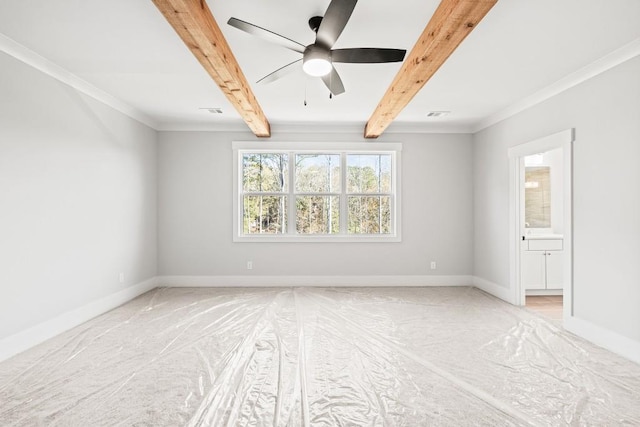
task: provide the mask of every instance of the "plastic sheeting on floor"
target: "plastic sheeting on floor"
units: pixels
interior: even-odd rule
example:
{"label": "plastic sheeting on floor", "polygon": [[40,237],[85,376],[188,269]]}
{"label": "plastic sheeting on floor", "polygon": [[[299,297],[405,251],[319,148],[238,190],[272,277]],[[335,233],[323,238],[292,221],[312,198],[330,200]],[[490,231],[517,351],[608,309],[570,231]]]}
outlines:
{"label": "plastic sheeting on floor", "polygon": [[533,313],[509,305],[472,288],[346,288],[196,289],[158,288],[129,303],[0,364],[0,426],[56,425],[61,426],[412,426],[629,425],[640,426],[640,366],[575,337]]}

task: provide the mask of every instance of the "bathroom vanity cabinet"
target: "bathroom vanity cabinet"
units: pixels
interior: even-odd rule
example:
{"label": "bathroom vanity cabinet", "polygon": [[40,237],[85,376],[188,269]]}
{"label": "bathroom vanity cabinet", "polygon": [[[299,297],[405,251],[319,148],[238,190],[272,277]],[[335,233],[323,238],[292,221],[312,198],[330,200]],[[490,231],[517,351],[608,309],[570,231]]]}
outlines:
{"label": "bathroom vanity cabinet", "polygon": [[526,290],[559,290],[563,289],[563,240],[561,236],[553,235],[555,236],[535,237],[526,237],[523,242],[521,254],[521,266],[522,284]]}

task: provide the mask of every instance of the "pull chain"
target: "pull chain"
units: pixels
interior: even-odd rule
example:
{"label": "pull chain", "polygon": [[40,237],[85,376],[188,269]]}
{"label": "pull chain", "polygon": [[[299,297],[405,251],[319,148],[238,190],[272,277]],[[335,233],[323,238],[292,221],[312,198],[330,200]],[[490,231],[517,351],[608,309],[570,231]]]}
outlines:
{"label": "pull chain", "polygon": [[331,101],[332,97],[332,82],[333,72],[330,72],[330,79],[329,92],[330,90],[329,98]]}
{"label": "pull chain", "polygon": [[308,78],[305,77],[304,92],[304,105],[306,108],[307,104],[307,86]]}

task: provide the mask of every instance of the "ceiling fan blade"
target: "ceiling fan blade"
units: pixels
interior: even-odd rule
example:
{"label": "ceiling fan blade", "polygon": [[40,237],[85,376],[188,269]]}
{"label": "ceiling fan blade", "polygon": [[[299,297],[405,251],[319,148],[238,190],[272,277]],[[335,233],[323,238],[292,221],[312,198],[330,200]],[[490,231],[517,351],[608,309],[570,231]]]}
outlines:
{"label": "ceiling fan blade", "polygon": [[334,45],[347,23],[356,5],[357,0],[332,0],[326,11],[316,35],[316,43],[318,43],[329,49]]}
{"label": "ceiling fan blade", "polygon": [[351,48],[349,49],[336,49],[331,51],[331,58],[332,62],[349,63],[380,63],[399,62],[403,61],[407,50],[397,49],[375,48]]}
{"label": "ceiling fan blade", "polygon": [[266,84],[275,81],[294,70],[294,68],[290,66],[302,61],[302,59],[297,60],[292,62],[280,68],[260,79],[256,83]]}
{"label": "ceiling fan blade", "polygon": [[337,95],[341,94],[345,92],[344,86],[341,79],[336,70],[335,67],[332,67],[332,71],[328,74],[321,77],[323,81],[327,87],[333,95]]}
{"label": "ceiling fan blade", "polygon": [[278,34],[271,31],[255,25],[232,17],[229,19],[228,24],[236,28],[263,39],[303,54],[306,46],[305,46],[295,41]]}

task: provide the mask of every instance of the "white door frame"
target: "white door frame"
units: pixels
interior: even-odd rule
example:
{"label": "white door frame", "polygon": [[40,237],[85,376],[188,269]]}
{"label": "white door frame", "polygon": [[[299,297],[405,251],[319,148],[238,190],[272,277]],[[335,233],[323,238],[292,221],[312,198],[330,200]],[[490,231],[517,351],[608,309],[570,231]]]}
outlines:
{"label": "white door frame", "polygon": [[572,128],[513,147],[508,150],[509,162],[509,231],[510,273],[510,288],[513,292],[513,304],[521,306],[525,305],[525,290],[521,284],[520,242],[522,235],[522,219],[524,215],[524,189],[520,184],[524,176],[524,157],[530,155],[544,152],[559,148],[563,148],[563,175],[564,179],[563,198],[564,211],[563,216],[563,283],[563,318],[567,319],[573,315],[573,266],[572,185],[572,147],[574,140],[574,129]]}

